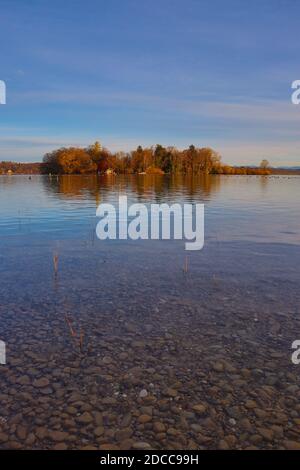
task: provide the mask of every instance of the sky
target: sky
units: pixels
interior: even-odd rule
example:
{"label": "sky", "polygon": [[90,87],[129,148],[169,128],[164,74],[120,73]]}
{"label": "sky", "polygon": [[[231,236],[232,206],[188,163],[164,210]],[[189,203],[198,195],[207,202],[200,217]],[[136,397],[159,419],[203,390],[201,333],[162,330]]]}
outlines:
{"label": "sky", "polygon": [[231,164],[258,164],[266,157],[273,166],[300,166],[300,106],[291,103],[292,82],[300,78],[299,43],[300,1],[293,0],[122,0],[0,0],[0,80],[5,81],[7,90],[6,105],[0,105],[0,160],[41,161],[45,153],[62,146],[87,145],[97,140],[113,151],[132,149],[138,145],[174,145],[182,149],[191,144],[201,147],[210,146],[220,153],[224,162]]}

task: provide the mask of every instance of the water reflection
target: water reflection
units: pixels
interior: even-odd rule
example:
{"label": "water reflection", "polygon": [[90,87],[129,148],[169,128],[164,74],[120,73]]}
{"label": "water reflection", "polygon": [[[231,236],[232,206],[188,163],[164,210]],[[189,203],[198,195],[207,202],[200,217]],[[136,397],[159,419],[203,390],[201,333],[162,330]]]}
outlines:
{"label": "water reflection", "polygon": [[95,200],[97,205],[106,192],[114,193],[114,192],[135,194],[137,200],[150,200],[159,202],[167,198],[177,197],[182,195],[192,201],[198,199],[205,200],[209,200],[211,195],[219,190],[221,181],[220,177],[207,175],[199,176],[184,176],[180,175],[166,176],[143,175],[121,176],[71,176],[67,175],[61,176],[45,177],[42,179],[45,189],[49,192],[66,197],[84,198],[88,197]]}
{"label": "water reflection", "polygon": [[117,203],[120,194],[127,194],[129,202],[158,203],[165,202],[170,204],[176,202],[184,203],[201,202],[205,204],[206,239],[231,240],[255,240],[262,242],[300,243],[300,210],[299,206],[300,192],[299,177],[212,176],[206,175],[194,177],[181,175],[163,176],[146,175],[110,176],[93,176],[34,176],[30,179],[25,176],[0,176],[0,236],[20,232],[20,227],[35,234],[41,231],[48,235],[55,231],[55,236],[63,237],[67,234],[90,230],[95,217],[96,209],[100,202]]}

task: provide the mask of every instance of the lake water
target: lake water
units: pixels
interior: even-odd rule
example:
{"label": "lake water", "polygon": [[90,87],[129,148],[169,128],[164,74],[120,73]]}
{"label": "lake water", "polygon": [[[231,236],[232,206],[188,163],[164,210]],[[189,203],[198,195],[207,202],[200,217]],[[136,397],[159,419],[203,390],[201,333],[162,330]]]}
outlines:
{"label": "lake water", "polygon": [[[141,176],[100,177],[92,176],[0,176],[0,339],[6,343],[7,365],[0,365],[0,448],[71,448],[123,449],[274,448],[295,448],[300,437],[300,367],[291,362],[291,343],[300,337],[300,177],[282,176],[259,177],[251,176],[157,177]],[[183,241],[100,241],[95,237],[96,209],[100,202],[115,202],[125,193],[130,202],[157,203],[189,202],[205,204],[205,245],[202,251],[186,252]]]}

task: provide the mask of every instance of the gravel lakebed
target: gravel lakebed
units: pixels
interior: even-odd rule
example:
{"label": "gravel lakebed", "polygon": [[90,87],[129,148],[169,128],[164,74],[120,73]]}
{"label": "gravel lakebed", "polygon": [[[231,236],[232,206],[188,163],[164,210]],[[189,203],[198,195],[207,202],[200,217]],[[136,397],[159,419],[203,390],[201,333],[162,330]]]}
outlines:
{"label": "gravel lakebed", "polygon": [[257,284],[257,278],[264,279],[264,272],[248,277],[231,278],[229,273],[212,273],[204,258],[202,264],[191,261],[188,273],[183,272],[183,253],[174,255],[168,267],[169,255],[152,257],[144,264],[139,251],[120,262],[118,250],[104,251],[96,256],[94,246],[83,249],[73,246],[64,249],[60,259],[58,280],[53,280],[51,248],[44,249],[43,260],[32,252],[29,267],[26,258],[17,256],[18,248],[14,247],[13,258],[9,249],[3,256],[1,267],[2,273],[0,316],[2,326],[1,337],[7,344],[7,365],[1,366],[0,415],[0,448],[9,449],[300,449],[300,407],[299,368],[291,363],[291,343],[297,336],[300,324],[297,314],[298,302],[293,281],[283,286],[280,282],[280,272],[268,282]]}

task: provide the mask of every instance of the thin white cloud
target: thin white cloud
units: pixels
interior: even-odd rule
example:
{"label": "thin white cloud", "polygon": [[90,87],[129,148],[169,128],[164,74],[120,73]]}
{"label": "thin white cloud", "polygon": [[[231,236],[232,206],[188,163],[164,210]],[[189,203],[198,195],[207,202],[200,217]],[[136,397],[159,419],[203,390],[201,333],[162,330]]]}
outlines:
{"label": "thin white cloud", "polygon": [[29,91],[20,93],[16,93],[11,97],[12,103],[16,105],[26,103],[31,105],[42,104],[67,104],[96,106],[109,106],[113,107],[126,105],[132,107],[166,113],[171,112],[184,113],[185,116],[214,119],[224,119],[224,124],[228,121],[237,121],[239,124],[248,122],[267,125],[279,123],[285,126],[290,125],[300,125],[300,106],[295,106],[289,100],[285,101],[273,100],[259,100],[248,102],[244,96],[243,102],[239,102],[235,99],[229,99],[225,101],[219,100],[211,100],[211,93],[208,94],[204,92],[196,97],[176,98],[135,92],[88,91],[89,92],[79,90],[75,91],[43,90],[45,91]]}

